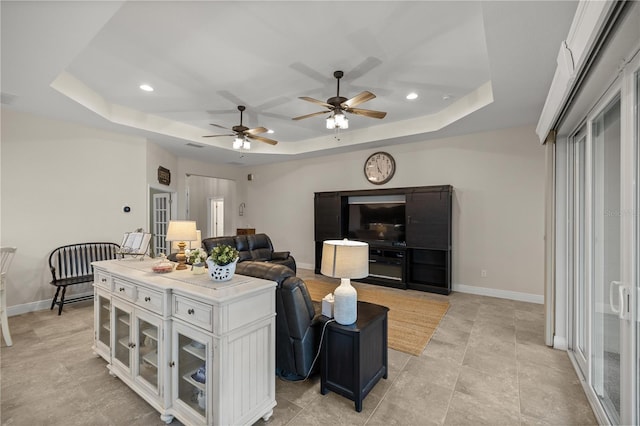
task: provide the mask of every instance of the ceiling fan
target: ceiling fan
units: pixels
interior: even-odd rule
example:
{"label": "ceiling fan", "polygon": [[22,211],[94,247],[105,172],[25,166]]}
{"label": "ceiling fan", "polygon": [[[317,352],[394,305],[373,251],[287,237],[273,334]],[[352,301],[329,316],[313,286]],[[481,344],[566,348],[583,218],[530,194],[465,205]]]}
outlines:
{"label": "ceiling fan", "polygon": [[340,96],[340,80],[344,75],[343,71],[335,71],[333,75],[337,80],[337,92],[336,96],[330,98],[325,102],[308,97],[300,97],[300,99],[326,107],[327,110],[296,117],[292,120],[300,120],[324,114],[331,113],[331,116],[327,120],[327,128],[331,129],[336,128],[344,129],[348,128],[348,121],[343,113],[346,112],[367,117],[381,119],[386,116],[386,112],[355,108],[357,106],[376,97],[374,94],[368,91],[364,91],[350,99]]}
{"label": "ceiling fan", "polygon": [[232,148],[237,149],[243,148],[246,149],[250,149],[250,143],[248,139],[252,139],[272,145],[279,143],[275,140],[260,136],[257,135],[268,131],[268,129],[264,127],[258,127],[251,129],[242,124],[243,112],[247,108],[240,104],[237,108],[240,112],[240,125],[233,126],[231,129],[216,124],[210,123],[213,126],[223,129],[235,132],[231,134],[213,135],[205,135],[202,137],[211,137],[236,136]]}

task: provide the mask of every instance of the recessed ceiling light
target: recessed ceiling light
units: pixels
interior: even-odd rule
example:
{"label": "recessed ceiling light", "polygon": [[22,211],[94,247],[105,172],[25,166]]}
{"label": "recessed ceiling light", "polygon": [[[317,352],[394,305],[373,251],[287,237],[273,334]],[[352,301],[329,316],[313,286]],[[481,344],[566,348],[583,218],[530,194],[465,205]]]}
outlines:
{"label": "recessed ceiling light", "polygon": [[154,91],[154,88],[151,86],[147,84],[142,84],[138,87],[142,90],[145,91],[150,92]]}
{"label": "recessed ceiling light", "polygon": [[414,92],[410,92],[406,97],[407,100],[413,100],[418,98],[418,94]]}
{"label": "recessed ceiling light", "polygon": [[270,129],[269,130],[268,128],[267,133],[272,134],[274,133],[274,130]]}
{"label": "recessed ceiling light", "polygon": [[448,94],[444,94],[442,97],[443,100],[446,101],[450,99],[451,97],[452,96]]}

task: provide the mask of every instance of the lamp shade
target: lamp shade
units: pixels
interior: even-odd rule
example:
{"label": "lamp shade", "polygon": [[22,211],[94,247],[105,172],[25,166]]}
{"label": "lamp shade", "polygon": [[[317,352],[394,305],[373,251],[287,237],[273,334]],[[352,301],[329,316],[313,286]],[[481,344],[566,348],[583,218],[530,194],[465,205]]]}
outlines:
{"label": "lamp shade", "polygon": [[198,236],[197,237],[196,221],[181,221],[177,220],[175,221],[170,221],[169,224],[166,236],[166,241],[179,241],[184,242],[197,240]]}
{"label": "lamp shade", "polygon": [[344,239],[345,240],[328,240],[323,242],[323,248],[321,268],[321,272],[323,275],[335,278],[366,278],[369,274],[369,248],[368,244],[363,242]]}
{"label": "lamp shade", "polygon": [[[202,243],[201,242],[202,238],[201,237],[201,231],[197,229],[197,238],[194,240],[189,240],[185,241],[186,244],[186,248],[192,250],[196,248],[201,248]],[[174,251],[178,250],[178,245],[180,241],[172,241],[171,243],[171,247],[172,251]]]}

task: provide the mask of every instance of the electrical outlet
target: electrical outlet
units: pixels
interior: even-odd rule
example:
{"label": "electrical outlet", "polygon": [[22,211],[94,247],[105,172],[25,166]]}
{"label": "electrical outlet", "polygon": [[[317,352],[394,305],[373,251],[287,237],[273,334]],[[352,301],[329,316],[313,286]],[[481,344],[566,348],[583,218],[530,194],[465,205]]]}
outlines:
{"label": "electrical outlet", "polygon": [[481,277],[486,278],[487,276],[487,270],[483,270],[485,269],[481,270]]}

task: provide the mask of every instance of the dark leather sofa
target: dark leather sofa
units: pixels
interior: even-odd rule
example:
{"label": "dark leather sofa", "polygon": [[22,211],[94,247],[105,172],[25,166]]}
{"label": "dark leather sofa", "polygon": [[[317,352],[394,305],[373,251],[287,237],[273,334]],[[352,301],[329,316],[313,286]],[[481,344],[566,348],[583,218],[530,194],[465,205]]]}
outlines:
{"label": "dark leather sofa", "polygon": [[274,251],[272,243],[268,235],[261,233],[262,234],[243,235],[207,238],[202,240],[202,245],[208,253],[215,247],[219,245],[228,245],[236,248],[239,252],[239,259],[238,264],[247,260],[266,262],[283,265],[291,269],[296,274],[296,264],[295,259],[291,256],[289,251]]}
{"label": "dark leather sofa", "polygon": [[319,361],[313,362],[319,349],[321,330],[320,314],[317,314],[306,286],[303,280],[295,276],[293,270],[281,264],[256,261],[246,261],[237,263],[236,273],[277,282],[276,297],[276,374],[288,380],[301,380],[318,369]]}

